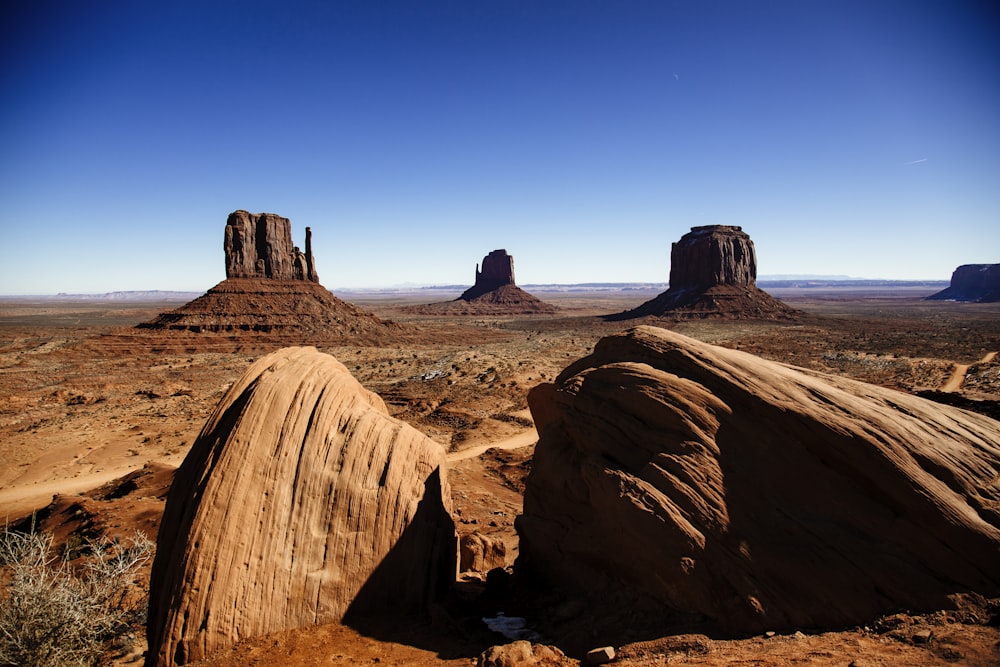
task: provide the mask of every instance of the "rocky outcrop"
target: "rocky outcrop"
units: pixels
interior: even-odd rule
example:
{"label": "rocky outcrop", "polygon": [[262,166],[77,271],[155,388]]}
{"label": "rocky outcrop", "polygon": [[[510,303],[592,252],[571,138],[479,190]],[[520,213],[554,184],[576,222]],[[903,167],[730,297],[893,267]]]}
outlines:
{"label": "rocky outcrop", "polygon": [[151,577],[147,665],[173,665],[198,660],[241,639],[317,623],[332,622],[371,610],[420,611],[455,579],[457,548],[445,471],[443,447],[390,415],[380,397],[362,388],[339,361],[312,348],[286,348],[261,358],[229,389],[202,431],[176,475],[163,515]]}
{"label": "rocky outcrop", "polygon": [[289,219],[270,213],[253,214],[243,210],[237,210],[229,215],[226,223],[224,245],[227,278],[267,278],[283,280],[303,280],[319,283],[311,247],[311,229],[306,227],[305,253],[292,244],[291,227]]}
{"label": "rocky outcrop", "polygon": [[276,339],[300,341],[305,334],[314,342],[323,341],[380,342],[394,337],[402,331],[401,325],[386,321],[334,296],[320,284],[303,281],[234,278],[223,281],[198,298],[176,309],[160,314],[152,321],[140,324],[138,328],[180,331],[196,333],[218,333],[268,335]]}
{"label": "rocky outcrop", "polygon": [[949,287],[927,298],[933,300],[946,300],[976,302],[995,302],[1000,301],[1000,264],[973,264],[960,266],[953,272]]}
{"label": "rocky outcrop", "polygon": [[498,316],[518,314],[543,314],[556,312],[558,308],[541,300],[517,286],[514,281],[513,257],[507,254],[506,250],[499,249],[491,252],[483,259],[481,271],[477,263],[475,278],[475,284],[453,301],[406,307],[402,310],[413,314]]}
{"label": "rocky outcrop", "polygon": [[629,311],[607,317],[612,320],[622,320],[648,316],[753,318],[758,319],[785,319],[794,316],[795,311],[756,287],[757,260],[754,246],[749,236],[738,226],[714,225],[693,228],[678,241],[672,244],[669,289],[656,297]]}
{"label": "rocky outcrop", "polygon": [[507,254],[506,249],[496,249],[483,258],[481,271],[477,263],[474,286],[464,294],[462,298],[475,298],[471,293],[476,292],[480,294],[494,290],[506,285],[515,285],[513,257]]}
{"label": "rocky outcrop", "polygon": [[339,343],[348,339],[353,343],[380,343],[397,336],[403,330],[400,325],[385,321],[334,296],[318,282],[311,246],[311,230],[306,227],[306,249],[304,253],[291,244],[290,220],[270,213],[254,214],[239,210],[230,214],[226,224],[224,246],[227,278],[200,297],[174,310],[160,314],[154,320],[137,325],[142,329],[208,333],[252,334],[258,338],[264,334],[282,344],[297,343],[307,334],[314,343]]}
{"label": "rocky outcrop", "polygon": [[682,616],[737,635],[775,629],[853,627],[894,609],[927,610],[948,608],[951,594],[973,591],[989,597],[1000,593],[1000,421],[884,388],[768,361],[741,352],[708,345],[663,329],[644,326],[600,340],[592,354],[568,367],[553,384],[541,384],[528,395],[539,438],[517,528],[520,536],[518,572],[600,605],[604,618],[623,617],[653,600],[658,611],[643,618],[656,631]]}

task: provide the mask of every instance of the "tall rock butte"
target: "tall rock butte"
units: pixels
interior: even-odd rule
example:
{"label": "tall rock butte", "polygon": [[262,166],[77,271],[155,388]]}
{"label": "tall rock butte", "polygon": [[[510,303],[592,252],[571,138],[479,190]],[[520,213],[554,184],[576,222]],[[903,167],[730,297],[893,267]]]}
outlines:
{"label": "tall rock butte", "polygon": [[292,243],[291,224],[289,219],[270,213],[253,214],[242,209],[229,214],[226,224],[224,246],[227,278],[265,278],[319,282],[311,247],[311,228],[305,227],[305,253]]}
{"label": "tall rock butte", "polygon": [[619,618],[618,630],[660,637],[672,624],[689,623],[735,635],[794,629],[852,627],[899,609],[926,610],[950,608],[949,595],[974,592],[991,598],[1000,592],[1000,421],[881,387],[766,360],[743,352],[710,345],[664,329],[642,326],[598,341],[592,354],[572,364],[551,384],[539,384],[527,397],[540,436],[525,489],[523,513],[515,523],[520,537],[518,572],[600,607],[605,637]]}
{"label": "tall rock butte", "polygon": [[271,213],[254,214],[238,209],[230,214],[226,222],[224,240],[226,279],[207,291],[204,295],[174,310],[160,314],[152,321],[140,324],[138,328],[195,332],[271,334],[296,336],[284,344],[298,342],[303,334],[309,335],[312,341],[337,341],[344,340],[378,342],[397,335],[403,329],[400,325],[385,321],[334,296],[319,283],[312,247],[311,229],[306,227],[305,252],[292,244],[290,220]]}
{"label": "tall rock butte", "polygon": [[557,312],[556,307],[541,300],[517,286],[515,282],[513,257],[504,249],[495,249],[482,259],[482,269],[477,263],[475,274],[475,284],[453,301],[410,307],[405,310],[409,312],[426,314],[471,315],[543,314]]}
{"label": "tall rock butte", "polygon": [[972,264],[960,266],[953,272],[949,287],[927,298],[931,300],[946,300],[976,302],[995,302],[1000,301],[1000,264]]}
{"label": "tall rock butte", "polygon": [[772,319],[791,318],[796,312],[756,286],[757,262],[753,241],[739,226],[714,225],[695,227],[672,244],[669,280],[669,289],[634,309],[607,317],[613,321],[649,316],[669,316],[687,318],[720,317]]}
{"label": "tall rock butte", "polygon": [[310,347],[283,348],[258,360],[233,384],[206,423],[173,480],[162,519],[150,581],[147,666],[179,665],[199,660],[242,639],[315,624],[362,618],[368,613],[421,613],[454,582],[457,568],[457,544],[442,446],[389,414],[383,400],[360,385],[339,361]]}

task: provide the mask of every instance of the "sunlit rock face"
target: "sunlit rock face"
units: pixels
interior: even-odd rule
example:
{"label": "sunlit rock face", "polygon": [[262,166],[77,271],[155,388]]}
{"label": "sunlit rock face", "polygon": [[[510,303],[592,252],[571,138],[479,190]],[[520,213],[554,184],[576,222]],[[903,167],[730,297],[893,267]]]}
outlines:
{"label": "sunlit rock face", "polygon": [[520,538],[518,569],[528,580],[541,581],[600,606],[610,616],[626,617],[631,606],[654,600],[662,611],[664,627],[678,616],[735,634],[785,629],[850,627],[897,609],[926,610],[948,608],[950,594],[973,591],[992,597],[1000,590],[1000,421],[891,390],[773,362],[644,325],[598,342],[593,353],[568,367],[552,384],[541,384],[528,395],[539,437],[517,527]]}
{"label": "sunlit rock face", "polygon": [[672,245],[669,289],[632,310],[608,316],[609,320],[625,320],[646,317],[667,317],[675,319],[694,319],[709,318],[787,320],[797,318],[798,312],[756,287],[757,260],[753,243],[748,235],[738,226],[713,225],[693,228]]}
{"label": "sunlit rock face", "polygon": [[380,397],[362,388],[339,361],[312,348],[282,348],[254,363],[224,396],[178,470],[166,504],[151,575],[147,665],[177,665],[199,660],[244,638],[365,614],[372,610],[402,612],[422,611],[454,581],[457,568],[457,544],[445,471],[445,448],[406,424],[391,417]]}
{"label": "sunlit rock face", "polygon": [[253,214],[242,209],[229,214],[225,228],[224,247],[227,278],[268,278],[282,280],[304,280],[319,283],[311,247],[311,228],[306,228],[305,253],[292,244],[291,227],[289,219],[270,213]]}

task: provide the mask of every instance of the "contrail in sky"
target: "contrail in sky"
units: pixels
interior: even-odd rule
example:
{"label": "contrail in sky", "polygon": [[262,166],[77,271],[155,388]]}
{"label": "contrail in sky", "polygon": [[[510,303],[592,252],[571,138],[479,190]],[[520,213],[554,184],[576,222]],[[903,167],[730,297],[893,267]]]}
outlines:
{"label": "contrail in sky", "polygon": [[927,158],[923,158],[919,159],[910,161],[904,163],[904,165],[911,165],[925,162],[929,159]]}

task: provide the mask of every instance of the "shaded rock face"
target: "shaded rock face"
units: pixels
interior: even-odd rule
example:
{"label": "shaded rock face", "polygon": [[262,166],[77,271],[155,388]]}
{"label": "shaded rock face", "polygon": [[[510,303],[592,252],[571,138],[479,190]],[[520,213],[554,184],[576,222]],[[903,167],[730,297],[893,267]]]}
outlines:
{"label": "shaded rock face", "polygon": [[224,245],[227,278],[267,278],[319,282],[311,247],[311,229],[306,227],[306,250],[303,254],[292,242],[290,220],[271,213],[252,214],[241,209],[230,214],[226,222]]}
{"label": "shaded rock face", "polygon": [[713,225],[693,228],[678,241],[672,244],[669,289],[634,309],[606,317],[610,320],[623,320],[649,316],[657,317],[696,318],[716,317],[766,319],[792,319],[798,312],[756,287],[757,262],[754,246],[749,236],[738,226]]}
{"label": "shaded rock face", "polygon": [[177,472],[166,504],[151,575],[147,665],[185,664],[242,639],[312,624],[338,621],[373,610],[420,611],[456,578],[457,545],[444,468],[444,448],[389,414],[380,397],[362,388],[339,361],[312,348],[285,348],[259,359],[226,393]]}
{"label": "shaded rock face", "polygon": [[515,285],[514,278],[513,258],[503,248],[491,252],[483,259],[481,272],[477,264],[475,284],[453,301],[449,302],[412,307],[408,311],[429,314],[474,315],[492,315],[546,313],[556,312],[557,308],[539,299]]}
{"label": "shaded rock face", "polygon": [[704,290],[717,285],[727,285],[753,288],[756,284],[757,261],[754,246],[749,236],[738,226],[713,225],[694,227],[671,246],[671,265],[669,282],[670,288]]}
{"label": "shaded rock face", "polygon": [[593,354],[569,366],[553,384],[538,385],[528,396],[540,437],[526,486],[523,515],[518,519],[520,573],[554,583],[570,596],[597,599],[608,616],[627,616],[627,610],[651,599],[659,605],[660,629],[681,618],[735,634],[785,629],[851,627],[898,608],[921,610],[947,608],[949,594],[971,591],[994,597],[1000,590],[1000,422],[884,388],[767,361],[745,353],[708,345],[665,330],[646,326],[600,340]]}
{"label": "shaded rock face", "polygon": [[468,301],[476,298],[505,286],[515,286],[514,278],[513,257],[507,254],[505,249],[496,249],[483,258],[481,271],[477,263],[474,285],[463,293],[459,298]]}
{"label": "shaded rock face", "polygon": [[927,298],[933,300],[946,300],[980,302],[993,302],[1000,301],[1000,264],[974,264],[960,266],[953,272],[949,287]]}

